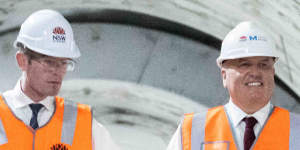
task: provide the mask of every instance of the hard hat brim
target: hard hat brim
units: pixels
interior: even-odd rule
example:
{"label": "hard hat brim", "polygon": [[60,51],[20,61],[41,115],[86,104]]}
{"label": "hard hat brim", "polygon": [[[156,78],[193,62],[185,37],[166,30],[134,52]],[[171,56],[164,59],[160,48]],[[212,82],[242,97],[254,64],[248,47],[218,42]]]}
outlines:
{"label": "hard hat brim", "polygon": [[[72,54],[62,53],[55,53],[55,51],[50,49],[41,49],[37,47],[32,46],[32,43],[31,45],[26,43],[26,41],[19,38],[15,41],[14,42],[13,46],[17,49],[18,47],[18,43],[22,43],[25,47],[35,52],[40,53],[44,55],[50,56],[54,57],[65,58],[75,59],[80,57],[81,55],[80,51],[76,44],[74,43],[72,43],[72,49],[71,47]],[[62,52],[65,50],[61,50]]]}
{"label": "hard hat brim", "polygon": [[280,57],[272,53],[266,54],[268,53],[240,53],[237,55],[227,55],[227,57],[222,56],[222,55],[217,58],[216,61],[217,64],[220,69],[222,66],[223,61],[228,60],[238,59],[242,58],[253,57],[261,56],[266,57],[271,57],[275,58],[275,60],[276,62],[279,58]]}

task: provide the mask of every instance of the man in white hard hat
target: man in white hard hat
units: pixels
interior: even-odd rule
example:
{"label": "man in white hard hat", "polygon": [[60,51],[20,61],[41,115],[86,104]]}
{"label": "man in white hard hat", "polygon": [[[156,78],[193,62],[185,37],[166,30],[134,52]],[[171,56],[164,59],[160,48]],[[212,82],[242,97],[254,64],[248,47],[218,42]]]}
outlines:
{"label": "man in white hard hat", "polygon": [[93,118],[90,106],[69,101],[57,96],[61,86],[64,76],[68,70],[73,70],[75,65],[74,60],[80,56],[80,52],[74,41],[72,28],[67,20],[58,12],[51,10],[40,10],[29,16],[22,25],[18,36],[14,44],[18,51],[16,54],[17,63],[22,72],[22,76],[16,85],[14,89],[4,92],[0,99],[0,149],[30,150],[28,149],[44,150],[118,150],[119,148],[115,145],[106,129]]}
{"label": "man in white hard hat", "polygon": [[170,142],[167,150],[238,150],[289,150],[295,150],[300,148],[300,117],[282,108],[272,105],[270,102],[273,91],[275,85],[274,80],[275,71],[274,64],[278,58],[274,52],[274,45],[269,36],[265,33],[253,22],[242,22],[229,32],[223,41],[220,55],[217,59],[217,64],[220,68],[223,81],[223,85],[228,91],[230,97],[229,101],[226,105],[213,108],[202,114],[186,114],[183,120]]}

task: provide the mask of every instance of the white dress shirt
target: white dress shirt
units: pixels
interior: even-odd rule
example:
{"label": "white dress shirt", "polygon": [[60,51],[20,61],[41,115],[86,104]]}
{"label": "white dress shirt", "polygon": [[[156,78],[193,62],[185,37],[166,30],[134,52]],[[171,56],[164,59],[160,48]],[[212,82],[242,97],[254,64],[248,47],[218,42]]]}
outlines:
{"label": "white dress shirt", "polygon": [[[244,112],[230,100],[229,101],[225,106],[230,122],[232,129],[233,127],[234,133],[233,133],[236,141],[235,141],[239,150],[243,150],[243,141],[246,123],[245,125],[245,122],[241,120],[245,117],[249,117],[251,116],[255,117],[258,122],[254,127],[255,136],[257,137],[264,124],[268,117],[273,106],[270,102],[262,108],[253,114],[249,115],[248,114]],[[181,126],[180,124],[168,145],[167,150],[181,150],[182,145],[181,140]]]}
{"label": "white dress shirt", "polygon": [[[3,95],[9,107],[17,117],[21,120],[27,125],[29,125],[32,114],[32,112],[29,106],[29,104],[35,103],[29,98],[29,97],[25,95],[21,89],[20,85],[20,81],[18,81],[14,89],[4,92]],[[118,146],[114,143],[107,129],[93,118],[92,125],[92,138],[93,150],[119,150]],[[55,101],[53,96],[50,96],[39,102],[41,105],[42,103],[44,107],[42,107],[38,113],[38,115],[37,120],[40,127],[46,124],[49,120],[53,114],[55,109]]]}
{"label": "white dress shirt", "polygon": [[239,146],[239,150],[244,150],[243,145],[244,135],[246,124],[244,121],[242,121],[244,117],[254,117],[257,121],[257,122],[254,127],[254,132],[256,137],[258,137],[258,135],[268,117],[270,112],[273,107],[271,103],[270,102],[268,103],[262,108],[253,114],[250,115],[241,110],[241,109],[232,102],[232,100],[229,100],[229,101],[225,106],[232,128],[234,131],[234,135],[236,142],[238,148]]}

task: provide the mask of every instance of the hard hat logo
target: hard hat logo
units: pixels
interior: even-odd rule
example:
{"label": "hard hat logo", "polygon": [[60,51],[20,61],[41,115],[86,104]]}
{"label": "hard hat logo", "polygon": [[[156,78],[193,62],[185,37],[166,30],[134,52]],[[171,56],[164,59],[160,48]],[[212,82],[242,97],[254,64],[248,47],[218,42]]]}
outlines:
{"label": "hard hat logo", "polygon": [[65,30],[61,27],[55,27],[53,31],[53,34],[59,34],[64,35],[65,34]]}
{"label": "hard hat logo", "polygon": [[245,36],[241,36],[240,39],[240,41],[246,41],[247,39],[247,37]]}
{"label": "hard hat logo", "polygon": [[53,30],[52,34],[53,33],[52,37],[53,41],[53,42],[64,43],[65,43],[66,39],[65,30],[61,27],[55,27]]}
{"label": "hard hat logo", "polygon": [[267,40],[264,36],[260,36],[255,35],[251,36],[247,36],[249,37],[245,36],[241,36],[240,39],[240,41],[244,42],[242,41],[247,41],[248,38],[250,42],[251,41],[267,41]]}
{"label": "hard hat logo", "polygon": [[256,36],[249,36],[249,40],[252,41],[250,40],[263,41],[267,41],[267,40],[264,36],[260,36],[254,35]]}

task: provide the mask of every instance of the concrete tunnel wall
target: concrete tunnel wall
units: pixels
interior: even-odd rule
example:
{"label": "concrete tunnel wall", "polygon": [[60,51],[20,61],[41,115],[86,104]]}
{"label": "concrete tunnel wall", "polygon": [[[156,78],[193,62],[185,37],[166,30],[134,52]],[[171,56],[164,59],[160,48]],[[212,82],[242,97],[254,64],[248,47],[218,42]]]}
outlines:
{"label": "concrete tunnel wall", "polygon": [[[186,112],[200,112],[210,107],[226,103],[228,99],[227,91],[222,87],[220,73],[214,61],[219,53],[218,49],[220,41],[215,43],[216,39],[202,32],[174,22],[162,19],[148,20],[146,15],[142,15],[143,21],[148,21],[150,25],[141,25],[138,15],[133,12],[121,11],[113,15],[107,12],[102,14],[99,19],[96,15],[91,18],[73,9],[72,13],[64,13],[72,23],[76,40],[82,54],[75,71],[70,73],[66,77],[66,86],[62,88],[61,94],[67,98],[95,106],[95,117],[108,128],[116,142],[125,150],[140,150],[165,149],[165,148],[176,128],[182,114]],[[16,50],[13,49],[12,44],[17,35],[17,23],[7,30],[1,31],[0,40],[0,62],[3,66],[0,72],[1,92],[12,88],[21,74],[16,65],[14,57]],[[273,103],[299,113],[299,104],[294,96],[287,91],[280,81],[275,88]],[[127,20],[129,13],[133,20]],[[154,87],[153,89],[142,86],[144,85]],[[16,22],[22,22],[19,17]],[[151,146],[145,147],[151,141]],[[177,94],[182,96],[173,96]]]}
{"label": "concrete tunnel wall", "polygon": [[[223,104],[228,101],[228,96],[225,89],[222,87],[220,73],[215,63],[215,60],[219,54],[213,41],[209,35],[205,35],[200,30],[198,36],[193,36],[187,37],[186,32],[177,32],[178,25],[174,23],[174,34],[155,29],[139,27],[135,25],[111,23],[98,23],[100,22],[89,23],[84,16],[77,14],[73,16],[69,14],[69,19],[75,21],[72,25],[74,29],[75,37],[82,52],[82,56],[79,61],[77,70],[67,75],[65,79],[84,78],[96,78],[122,80],[164,89],[171,92],[188,97],[201,104],[210,107]],[[0,90],[3,91],[13,87],[20,74],[16,66],[14,58],[15,50],[11,46],[17,35],[17,30],[3,34],[0,38],[1,53],[0,58],[6,69],[2,70],[0,82],[4,83]],[[272,102],[293,111],[298,112],[299,105],[295,98],[280,87],[276,86]],[[165,22],[161,29],[166,29],[170,23],[169,21],[167,25]],[[94,18],[92,21],[100,21]],[[183,31],[190,31],[184,28]],[[160,24],[158,19],[157,25]],[[114,17],[110,15],[110,19]],[[162,23],[165,20],[161,19]],[[108,21],[113,22],[113,20]]]}

